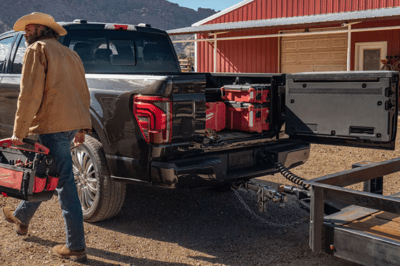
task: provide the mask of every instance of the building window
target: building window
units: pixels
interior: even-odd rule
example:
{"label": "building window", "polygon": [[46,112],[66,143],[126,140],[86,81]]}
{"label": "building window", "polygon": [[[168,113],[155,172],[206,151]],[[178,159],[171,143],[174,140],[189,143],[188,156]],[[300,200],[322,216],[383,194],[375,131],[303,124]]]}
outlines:
{"label": "building window", "polygon": [[381,60],[386,59],[387,53],[387,41],[383,42],[372,42],[356,43],[355,52],[355,70],[380,70],[382,66]]}

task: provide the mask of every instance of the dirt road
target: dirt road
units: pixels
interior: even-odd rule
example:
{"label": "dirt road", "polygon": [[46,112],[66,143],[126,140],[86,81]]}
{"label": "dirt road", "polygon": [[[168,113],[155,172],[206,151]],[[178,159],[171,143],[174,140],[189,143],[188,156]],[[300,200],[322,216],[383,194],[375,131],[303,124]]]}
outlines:
{"label": "dirt road", "polygon": [[[349,266],[355,264],[323,254],[315,254],[308,248],[308,223],[304,222],[298,226],[286,228],[277,228],[264,224],[252,217],[240,203],[232,191],[218,192],[207,190],[168,190],[140,187],[129,187],[125,204],[120,214],[112,219],[94,224],[85,223],[88,256],[89,260],[85,265],[268,265],[302,265]],[[49,252],[50,247],[65,241],[64,226],[57,198],[53,197],[50,201],[43,203],[31,223],[27,237],[18,237],[4,219],[0,218],[0,265],[83,265],[53,258]],[[362,161],[372,161],[376,162],[399,157],[400,151],[385,151],[317,145],[313,145],[309,162],[305,165],[294,169],[293,172],[308,179],[351,168],[351,164]],[[261,215],[265,220],[276,223],[292,223],[307,217],[308,213],[300,208],[291,196],[286,208],[280,209],[275,203],[270,203],[266,214]],[[398,173],[384,178],[385,195],[400,191],[400,179]],[[289,184],[281,175],[261,177],[256,181],[274,186],[281,183]],[[16,206],[17,200],[0,198],[0,205]],[[247,204],[255,211],[255,205],[249,195],[241,193]]]}

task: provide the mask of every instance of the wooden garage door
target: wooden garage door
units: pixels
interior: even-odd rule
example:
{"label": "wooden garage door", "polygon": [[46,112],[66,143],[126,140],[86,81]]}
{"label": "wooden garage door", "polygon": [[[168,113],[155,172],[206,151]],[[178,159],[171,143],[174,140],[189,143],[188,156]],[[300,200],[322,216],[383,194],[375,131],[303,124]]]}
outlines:
{"label": "wooden garage door", "polygon": [[346,71],[347,67],[347,34],[324,34],[320,35],[287,37],[282,37],[281,44],[281,73],[311,72],[316,71]]}

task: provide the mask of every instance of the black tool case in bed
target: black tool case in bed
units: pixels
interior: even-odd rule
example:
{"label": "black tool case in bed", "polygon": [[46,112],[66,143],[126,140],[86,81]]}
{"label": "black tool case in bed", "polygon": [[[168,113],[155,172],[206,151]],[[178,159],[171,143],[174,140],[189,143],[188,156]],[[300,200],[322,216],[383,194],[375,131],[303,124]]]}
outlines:
{"label": "black tool case in bed", "polygon": [[29,201],[42,201],[50,199],[54,193],[54,191],[58,184],[58,178],[55,174],[55,166],[51,157],[49,154],[49,149],[41,144],[25,138],[22,142],[27,143],[31,146],[34,146],[34,149],[24,147],[27,145],[14,147],[11,143],[11,139],[4,139],[0,141],[0,191],[2,195]]}

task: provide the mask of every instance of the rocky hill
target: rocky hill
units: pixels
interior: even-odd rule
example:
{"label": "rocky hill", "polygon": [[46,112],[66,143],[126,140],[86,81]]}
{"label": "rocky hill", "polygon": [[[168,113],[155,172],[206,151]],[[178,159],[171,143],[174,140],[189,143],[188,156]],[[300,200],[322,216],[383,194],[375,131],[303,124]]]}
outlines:
{"label": "rocky hill", "polygon": [[42,12],[50,14],[58,21],[72,21],[75,19],[85,19],[89,21],[104,22],[112,22],[128,24],[148,23],[153,27],[165,30],[189,26],[196,22],[214,14],[215,10],[199,8],[197,11],[189,8],[182,7],[177,4],[164,0],[66,0],[50,0],[46,1],[38,0],[5,0],[1,2],[0,19],[0,33],[11,29],[16,20],[22,16],[34,12]]}

